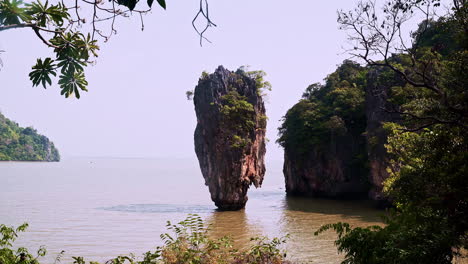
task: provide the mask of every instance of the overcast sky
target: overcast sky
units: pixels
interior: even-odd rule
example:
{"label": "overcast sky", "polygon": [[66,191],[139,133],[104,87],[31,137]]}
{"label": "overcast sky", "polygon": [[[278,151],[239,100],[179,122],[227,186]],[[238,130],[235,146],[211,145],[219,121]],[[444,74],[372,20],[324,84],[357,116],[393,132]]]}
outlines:
{"label": "overcast sky", "polygon": [[341,48],[345,43],[345,33],[339,30],[336,21],[337,9],[351,9],[357,1],[345,0],[314,1],[310,0],[283,1],[277,0],[210,0],[210,12],[212,19],[219,27],[211,29],[207,35],[212,42],[199,47],[198,37],[191,26],[191,21],[198,8],[198,0],[183,1],[167,0],[167,11],[156,8],[145,18],[145,31],[140,31],[139,16],[117,22],[118,34],[107,43],[100,43],[101,49],[97,64],[87,68],[86,73],[89,83],[89,93],[83,93],[80,100],[63,98],[57,85],[45,90],[40,87],[33,88],[28,78],[28,74],[37,57],[53,56],[51,52],[35,36],[31,30],[25,29],[10,30],[0,33],[0,50],[6,50],[2,55],[4,66],[0,72],[0,111],[23,126],[32,126],[54,141],[63,156],[152,157],[194,157],[193,134],[196,124],[193,102],[186,99],[185,92],[194,88],[202,71],[212,72],[220,64],[233,71],[242,65],[250,65],[252,69],[263,69],[273,87],[266,106],[269,119],[267,130],[267,160],[281,160],[284,152],[276,143],[279,121],[286,111],[299,100],[303,91],[309,84],[320,81],[336,69],[337,64],[348,57]]}

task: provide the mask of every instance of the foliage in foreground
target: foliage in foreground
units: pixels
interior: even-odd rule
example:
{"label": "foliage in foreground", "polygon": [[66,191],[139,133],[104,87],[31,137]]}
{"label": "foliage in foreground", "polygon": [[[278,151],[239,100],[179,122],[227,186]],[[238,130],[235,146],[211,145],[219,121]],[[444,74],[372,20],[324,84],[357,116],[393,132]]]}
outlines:
{"label": "foliage in foreground", "polygon": [[[161,238],[164,242],[164,246],[157,247],[155,251],[149,251],[144,254],[142,258],[137,258],[133,255],[122,255],[105,262],[111,264],[121,264],[125,263],[136,264],[176,264],[180,263],[201,264],[226,264],[230,263],[241,264],[245,263],[260,264],[276,264],[287,263],[285,260],[286,254],[279,249],[280,245],[286,242],[286,237],[269,240],[265,237],[260,237],[252,238],[253,245],[246,250],[242,251],[234,248],[232,239],[226,236],[218,239],[213,239],[208,236],[209,229],[205,226],[201,217],[194,215],[189,215],[185,220],[175,224],[167,221],[167,227],[172,233],[161,234]],[[24,224],[16,228],[0,225],[0,264],[40,264],[38,258],[45,256],[46,252],[45,248],[41,247],[35,256],[25,248],[13,249],[13,243],[17,238],[19,233],[25,231],[28,225]],[[73,264],[83,264],[87,263],[83,257],[73,257]],[[63,254],[63,250],[57,257],[55,262],[59,262]],[[100,264],[97,262],[89,261],[90,264]]]}
{"label": "foliage in foreground", "polygon": [[375,226],[364,228],[353,228],[347,223],[330,224],[323,226],[317,231],[316,235],[326,230],[331,229],[336,231],[338,235],[336,243],[339,251],[345,254],[344,264],[356,264],[373,263],[377,264],[398,263],[438,263],[451,264],[454,258],[460,255],[460,249],[467,248],[468,212],[468,164],[468,138],[465,131],[459,128],[448,129],[441,124],[418,132],[401,132],[402,127],[394,124],[386,124],[392,132],[387,149],[395,157],[391,163],[394,169],[385,184],[385,192],[394,198],[395,208],[391,210],[389,215],[384,218],[385,227]]}
{"label": "foliage in foreground", "polygon": [[[0,5],[0,32],[13,29],[28,28],[42,41],[45,46],[53,50],[55,58],[48,57],[44,59],[38,58],[29,75],[34,87],[41,85],[45,88],[52,84],[52,80],[57,77],[61,92],[65,97],[73,96],[80,99],[80,91],[87,91],[88,84],[83,70],[92,62],[92,58],[96,57],[99,49],[97,36],[107,41],[115,32],[114,22],[117,17],[127,17],[133,12],[145,15],[149,10],[135,10],[138,0],[125,0],[93,1],[79,0],[64,4],[68,1],[29,1],[25,3],[20,0],[1,0]],[[108,20],[112,20],[112,25],[109,33],[104,33],[99,24]],[[80,10],[80,5],[94,9],[93,17],[88,17],[86,12]],[[92,27],[92,31],[87,33],[82,25],[88,22]],[[166,5],[165,0],[157,0],[158,5],[165,9]],[[154,0],[147,0],[147,7],[151,10]],[[119,9],[123,6],[124,10]]]}
{"label": "foliage in foreground", "polygon": [[[356,28],[360,25],[370,26],[364,34],[358,30],[356,36],[365,40],[362,44],[365,54],[361,56],[372,67],[384,67],[395,72],[406,82],[403,86],[391,87],[395,109],[384,109],[398,114],[403,118],[400,123],[388,123],[384,125],[389,133],[386,148],[390,156],[389,177],[385,183],[385,191],[388,196],[392,197],[395,207],[385,219],[385,227],[374,226],[365,228],[352,228],[346,223],[329,224],[320,228],[316,234],[332,228],[338,233],[337,247],[345,256],[343,263],[363,264],[368,263],[382,264],[395,263],[430,263],[451,264],[463,248],[468,248],[468,111],[467,89],[468,79],[466,73],[468,42],[468,2],[455,0],[452,13],[435,21],[429,20],[423,21],[414,37],[413,47],[398,55],[399,61],[408,61],[401,64],[386,57],[380,62],[371,61],[367,56],[368,52],[377,51],[382,47],[381,42],[388,41],[386,45],[392,45],[389,39],[372,39],[375,43],[371,45],[367,42],[366,34],[380,32],[378,27],[372,27],[377,19],[375,15],[373,2],[362,2],[354,13],[342,14],[340,22],[348,28]],[[402,20],[395,19],[412,10],[411,7],[398,5],[399,1],[388,1],[389,5],[382,10],[390,15],[385,18],[384,23],[393,23],[399,27]],[[422,4],[438,6],[438,1],[415,1],[415,5]],[[364,20],[367,13],[373,20]]]}

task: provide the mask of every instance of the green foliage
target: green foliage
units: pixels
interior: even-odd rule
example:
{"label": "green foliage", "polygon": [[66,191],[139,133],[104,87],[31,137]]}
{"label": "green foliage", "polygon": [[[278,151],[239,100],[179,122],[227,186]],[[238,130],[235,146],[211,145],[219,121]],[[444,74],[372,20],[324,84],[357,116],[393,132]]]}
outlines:
{"label": "green foliage", "polygon": [[189,99],[189,101],[193,99],[194,93],[194,91],[192,90],[188,90],[190,91],[186,91],[186,96],[188,101]]}
{"label": "green foliage", "polygon": [[[60,86],[62,95],[69,97],[73,95],[78,99],[80,98],[80,91],[87,91],[88,83],[85,78],[84,69],[90,63],[92,58],[97,56],[97,52],[99,48],[97,41],[94,37],[95,32],[102,36],[101,32],[95,28],[97,15],[95,14],[92,20],[93,26],[93,33],[84,34],[79,26],[81,22],[85,23],[85,20],[80,18],[78,11],[78,2],[73,2],[73,6],[66,6],[63,1],[59,1],[55,4],[50,4],[48,0],[44,3],[39,0],[28,3],[16,0],[2,0],[0,3],[0,32],[4,30],[27,27],[32,29],[41,41],[47,46],[53,49],[56,58],[37,59],[37,63],[33,66],[29,76],[34,86],[42,85],[45,88],[52,84],[52,79],[58,75],[58,85]],[[128,7],[130,11],[134,9],[137,4],[138,0],[110,0],[114,3]],[[113,17],[122,15],[126,12],[119,10],[114,10]],[[166,5],[165,0],[158,0],[158,5],[165,9]],[[153,4],[153,0],[148,0],[147,4],[150,9]],[[71,11],[75,9],[77,16],[73,19]],[[85,1],[82,3],[96,5],[101,4]],[[95,10],[98,8],[104,10],[103,8],[94,6]],[[104,9],[110,13],[110,9]],[[48,36],[52,36],[48,40]]]}
{"label": "green foliage", "polygon": [[249,137],[256,124],[255,122],[256,114],[253,105],[247,101],[247,97],[241,95],[234,89],[219,98],[221,99],[220,112],[222,117],[221,124],[231,133],[231,146],[234,148],[244,148],[250,141]]}
{"label": "green foliage", "polygon": [[[254,135],[255,130],[262,129],[266,129],[267,117],[264,115],[256,112],[253,104],[249,102],[249,98],[245,95],[239,93],[246,87],[250,87],[254,84],[258,96],[261,97],[264,95],[264,90],[271,90],[271,84],[264,79],[266,73],[262,71],[246,71],[247,67],[241,67],[235,72],[231,72],[229,80],[227,93],[221,96],[218,104],[212,103],[210,104],[219,109],[220,115],[220,123],[224,131],[227,135],[226,139],[228,143],[233,149],[244,150],[252,141],[251,139]],[[204,71],[200,79],[204,80],[209,78],[209,74]]]}
{"label": "green foliage", "polygon": [[352,134],[358,137],[365,131],[366,123],[364,108],[364,86],[367,69],[362,67],[351,61],[344,61],[342,65],[325,79],[325,85],[317,83],[310,85],[303,94],[303,99],[289,110],[283,119],[283,123],[279,129],[279,139],[276,141],[287,150],[294,150],[299,156],[305,157],[313,148],[327,145],[334,137],[342,135],[348,131]]}
{"label": "green foliage", "polygon": [[21,247],[14,249],[12,248],[14,240],[15,241],[20,233],[23,232],[27,229],[28,225],[25,223],[16,228],[6,226],[0,223],[0,263],[5,264],[39,264],[38,258],[45,256],[47,252],[43,246],[39,248],[36,253],[38,255],[34,256],[25,248]]}
{"label": "green foliage", "polygon": [[444,219],[440,218],[431,211],[420,211],[416,213],[417,209],[413,208],[405,212],[391,213],[389,217],[384,219],[385,227],[373,226],[363,228],[359,227],[353,228],[347,223],[340,223],[324,225],[314,234],[317,235],[327,230],[331,229],[338,233],[338,239],[334,242],[338,247],[338,251],[344,253],[345,259],[341,262],[344,264],[363,264],[367,263],[384,264],[391,264],[406,263],[410,264],[429,263],[434,263],[447,264],[452,263],[453,254],[450,241],[447,235],[441,230],[447,223],[443,222]]}
{"label": "green foliage", "polygon": [[[138,0],[117,0],[116,2],[121,5],[123,5],[127,7],[131,10],[135,10],[134,9],[138,2]],[[157,0],[158,4],[163,8],[166,9],[166,4],[165,0]],[[147,5],[151,8],[153,4],[154,0],[147,0]]]}
{"label": "green foliage", "polygon": [[172,231],[172,234],[167,233],[160,235],[165,245],[157,248],[156,252],[149,252],[145,253],[145,257],[141,264],[152,263],[170,264],[183,263],[203,264],[206,263],[237,263],[241,264],[246,263],[258,264],[269,263],[285,263],[284,258],[287,255],[278,248],[286,242],[287,237],[269,239],[265,237],[260,237],[250,238],[253,243],[246,251],[240,251],[234,248],[232,239],[226,236],[214,239],[209,237],[209,230],[198,215],[190,215],[184,220],[177,224],[167,223],[168,230]]}
{"label": "green foliage", "polygon": [[417,133],[404,131],[400,125],[388,124],[385,126],[393,132],[388,139],[387,149],[392,156],[390,170],[390,176],[385,183],[385,190],[390,196],[395,197],[395,203],[398,209],[405,211],[418,208],[416,211],[427,212],[437,218],[440,224],[440,228],[451,242],[451,247],[466,246],[465,236],[468,229],[468,178],[468,166],[466,162],[468,158],[468,135],[464,129],[457,127],[449,127],[439,124],[422,130]]}
{"label": "green foliage", "polygon": [[30,127],[22,128],[16,123],[6,118],[0,113],[0,160],[15,160],[38,161],[60,161],[60,155],[52,142],[50,142],[48,138],[42,135],[38,134],[36,130]]}
{"label": "green foliage", "polygon": [[203,71],[202,74],[201,79],[205,79],[209,77],[209,73],[207,71]]}
{"label": "green foliage", "polygon": [[462,248],[468,248],[468,166],[467,101],[466,87],[468,82],[466,74],[467,69],[466,20],[468,12],[465,2],[453,1],[459,5],[451,14],[436,21],[424,21],[414,36],[415,44],[408,54],[397,54],[391,58],[389,74],[403,72],[407,81],[392,87],[391,102],[396,106],[394,110],[402,116],[401,124],[387,123],[383,127],[389,132],[386,147],[390,157],[389,177],[384,184],[384,192],[392,198],[395,208],[384,219],[385,226],[381,227],[353,228],[344,222],[323,226],[316,234],[332,228],[338,233],[337,247],[339,251],[345,253],[344,263],[452,263],[453,259]]}
{"label": "green foliage", "polygon": [[50,24],[54,26],[59,27],[63,26],[65,20],[69,19],[70,17],[65,6],[61,2],[56,5],[49,5],[48,1],[44,4],[39,1],[37,2],[33,2],[30,4],[25,4],[26,8],[20,11],[27,15],[27,19],[26,17],[20,18],[24,21],[35,21],[38,27],[45,27]]}
{"label": "green foliage", "polygon": [[271,91],[272,87],[271,83],[265,80],[265,76],[268,74],[262,70],[255,70],[251,71],[249,70],[249,66],[241,66],[236,72],[236,73],[244,75],[254,80],[255,80],[258,95],[262,96],[266,96],[266,91]]}
{"label": "green foliage", "polygon": [[[287,236],[282,238],[275,238],[271,240],[265,237],[256,237],[251,239],[253,243],[245,252],[234,248],[232,239],[226,236],[219,238],[210,238],[209,234],[209,230],[198,215],[189,215],[186,219],[175,225],[168,221],[167,228],[172,233],[165,233],[160,236],[164,243],[162,247],[157,247],[155,251],[149,251],[144,254],[142,258],[136,258],[133,254],[118,256],[106,262],[114,264],[178,264],[182,263],[193,264],[228,264],[232,263],[241,264],[276,264],[287,263],[284,259],[287,254],[278,248],[286,242]],[[5,264],[40,264],[36,256],[35,258],[24,248],[20,248],[16,250],[12,249],[14,240],[18,237],[18,233],[26,230],[27,224],[24,224],[16,229],[0,225],[0,233],[2,236],[0,239],[0,263]],[[73,264],[86,264],[84,257],[73,257]],[[38,250],[38,256],[43,256],[47,253],[43,247]],[[64,252],[62,251],[57,257],[59,261]],[[100,264],[90,260],[89,264]]]}
{"label": "green foliage", "polygon": [[46,88],[46,82],[49,85],[53,84],[50,77],[51,75],[56,76],[55,67],[51,58],[46,58],[43,63],[42,59],[37,59],[37,61],[36,65],[32,67],[33,71],[29,74],[30,78],[33,83],[34,86],[37,86],[42,83],[43,87]]}
{"label": "green foliage", "polygon": [[161,263],[192,263],[196,264],[207,263],[229,263],[228,259],[230,255],[236,253],[233,249],[232,242],[227,236],[219,239],[210,239],[208,236],[208,229],[204,227],[202,219],[196,215],[189,215],[185,220],[175,225],[170,222],[166,223],[169,230],[173,231],[173,235],[166,233],[161,235],[161,239],[165,242],[165,246],[156,251],[156,255],[160,255]]}
{"label": "green foliage", "polygon": [[444,56],[450,55],[451,51],[458,50],[462,48],[462,42],[460,41],[464,34],[462,31],[462,27],[458,25],[457,21],[449,17],[441,17],[439,21],[432,21],[434,20],[424,21],[419,24],[418,30],[413,33],[413,37],[415,44],[419,47],[431,47],[435,51],[440,54]]}
{"label": "green foliage", "polygon": [[390,176],[385,183],[385,190],[388,195],[394,198],[395,209],[384,219],[385,227],[352,228],[347,224],[341,223],[323,226],[318,233],[328,229],[334,229],[339,236],[336,242],[339,251],[344,252],[346,256],[344,263],[442,263],[450,264],[460,248],[466,247],[466,233],[468,226],[468,178],[468,168],[465,161],[468,160],[467,133],[457,128],[449,128],[439,125],[416,133],[404,131],[403,127],[389,122],[385,127],[391,131],[388,141],[387,149],[394,158],[389,169]]}
{"label": "green foliage", "polygon": [[20,6],[24,3],[20,0],[12,0],[11,2],[9,1],[4,1],[0,2],[0,24],[3,25],[19,24],[21,20],[29,19],[28,18],[23,9]]}
{"label": "green foliage", "polygon": [[280,137],[277,141],[280,145],[286,149],[292,149],[300,155],[306,155],[311,150],[313,146],[317,145],[326,140],[322,136],[327,134],[328,130],[325,126],[326,118],[323,110],[318,103],[303,99],[302,99],[287,112],[283,120],[283,123],[279,130]]}

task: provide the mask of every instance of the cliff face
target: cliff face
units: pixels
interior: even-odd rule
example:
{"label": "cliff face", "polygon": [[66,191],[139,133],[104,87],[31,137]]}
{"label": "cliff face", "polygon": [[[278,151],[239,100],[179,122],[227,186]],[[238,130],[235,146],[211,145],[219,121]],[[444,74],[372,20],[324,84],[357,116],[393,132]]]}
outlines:
{"label": "cliff face", "polygon": [[257,89],[256,81],[240,71],[234,73],[219,66],[213,74],[204,74],[195,89],[193,97],[197,119],[197,124],[194,135],[195,149],[203,176],[211,194],[211,198],[219,209],[226,210],[237,210],[243,208],[248,200],[247,192],[252,183],[256,188],[261,186],[265,172],[264,157],[266,151],[265,146],[265,136],[266,120],[264,103]]}
{"label": "cliff face", "polygon": [[367,195],[367,183],[364,175],[365,171],[355,164],[355,157],[358,156],[364,142],[362,138],[353,138],[353,135],[348,134],[337,138],[332,138],[327,146],[314,147],[307,155],[306,158],[301,157],[292,150],[285,151],[283,172],[285,177],[285,181],[286,191],[288,195],[299,196],[324,197],[333,198],[360,198]]}
{"label": "cliff face", "polygon": [[389,159],[385,146],[387,142],[387,133],[383,128],[383,122],[398,122],[400,116],[385,110],[392,109],[392,105],[389,101],[391,94],[390,88],[398,83],[390,84],[386,81],[381,80],[380,76],[384,73],[384,69],[377,69],[370,71],[367,75],[366,98],[366,113],[367,123],[366,132],[367,150],[369,162],[369,180],[371,184],[371,188],[369,192],[369,198],[379,202],[384,202],[388,199],[382,194],[383,183],[389,176],[387,170]]}
{"label": "cliff face", "polygon": [[8,119],[0,113],[0,160],[9,161],[59,161],[60,157],[59,153],[52,142],[46,137],[37,133],[37,131],[31,127],[23,128],[16,123]]}
{"label": "cliff face", "polygon": [[303,99],[287,112],[283,124],[280,128],[280,137],[278,141],[285,149],[284,174],[287,193],[291,195],[328,197],[335,198],[349,198],[367,197],[385,205],[388,199],[382,192],[384,182],[389,176],[387,169],[390,158],[385,148],[387,141],[387,133],[383,127],[383,122],[399,122],[399,116],[387,110],[393,109],[391,87],[401,86],[404,82],[390,70],[382,68],[375,68],[371,70],[356,65],[346,60],[336,71],[328,76],[324,85],[318,84],[311,85],[303,95]]}
{"label": "cliff face", "polygon": [[291,195],[338,198],[355,198],[366,197],[368,188],[367,169],[367,154],[365,150],[366,141],[363,135],[366,125],[364,102],[365,97],[363,86],[365,82],[366,69],[351,61],[345,61],[336,71],[328,76],[325,84],[314,84],[308,87],[301,100],[286,113],[283,124],[280,128],[280,137],[278,141],[285,151],[284,171],[286,192]]}

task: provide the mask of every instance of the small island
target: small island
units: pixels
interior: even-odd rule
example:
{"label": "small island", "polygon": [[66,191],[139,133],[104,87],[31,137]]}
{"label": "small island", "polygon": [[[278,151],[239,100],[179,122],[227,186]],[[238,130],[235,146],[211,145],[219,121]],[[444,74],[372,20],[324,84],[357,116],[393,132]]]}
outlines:
{"label": "small island", "polygon": [[285,150],[285,159],[283,169],[287,194],[293,196],[305,196],[346,199],[367,198],[376,201],[378,206],[383,206],[387,204],[389,197],[384,197],[383,188],[385,180],[389,177],[389,173],[386,169],[389,165],[389,155],[385,148],[389,131],[384,128],[385,122],[401,123],[401,117],[397,114],[387,110],[396,108],[393,103],[397,96],[396,87],[405,85],[400,78],[389,69],[364,67],[350,60],[345,60],[335,71],[326,77],[324,84],[318,83],[311,84],[302,95],[302,99],[287,112],[280,128],[278,142]]}
{"label": "small island", "polygon": [[220,65],[213,74],[203,73],[194,92],[194,101],[197,120],[197,125],[194,136],[195,149],[203,176],[211,194],[211,198],[220,210],[238,210],[244,208],[248,199],[247,192],[250,186],[260,187],[265,173],[264,157],[266,152],[265,143],[266,120],[265,109],[261,89],[270,87],[269,83],[263,81],[264,72],[260,71],[247,72],[242,67],[235,72],[231,72]]}
{"label": "small island", "polygon": [[60,155],[53,142],[48,139],[47,137],[40,134],[34,128],[30,127],[22,128],[15,122],[7,118],[2,114],[0,112],[0,161],[60,161]]}

